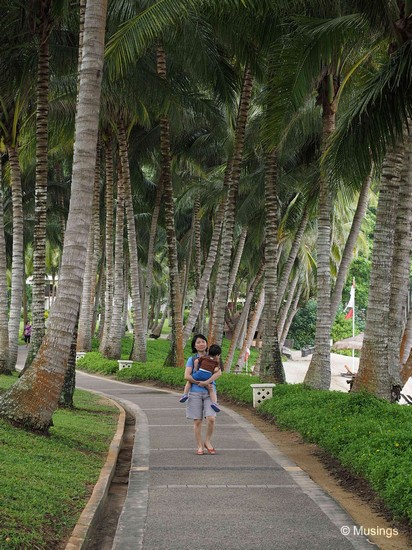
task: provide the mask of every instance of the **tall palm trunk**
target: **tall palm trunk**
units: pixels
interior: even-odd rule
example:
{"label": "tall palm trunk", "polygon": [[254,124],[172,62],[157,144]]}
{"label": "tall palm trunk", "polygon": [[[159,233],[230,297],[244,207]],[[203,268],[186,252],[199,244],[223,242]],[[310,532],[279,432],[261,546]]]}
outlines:
{"label": "tall palm trunk", "polygon": [[184,328],[183,341],[185,345],[190,336],[197,320],[203,304],[204,304],[207,291],[211,275],[217,255],[223,220],[223,208],[220,204],[216,213],[213,232],[209,248],[208,254],[193,303],[187,320]]}
{"label": "tall palm trunk", "polygon": [[265,300],[265,290],[264,285],[262,285],[253,315],[247,329],[246,336],[239,354],[238,359],[235,369],[242,370],[245,364],[245,358],[246,350],[250,348],[252,344],[254,337],[256,331],[261,317],[264,306]]}
{"label": "tall palm trunk", "polygon": [[119,150],[125,189],[125,207],[127,224],[130,268],[131,292],[132,305],[133,309],[133,328],[134,340],[132,350],[131,359],[135,361],[146,362],[146,335],[142,315],[142,305],[140,291],[139,264],[137,248],[137,242],[133,206],[131,187],[127,140],[123,121],[119,125]]}
{"label": "tall palm trunk", "polygon": [[13,218],[13,238],[12,261],[11,293],[9,323],[9,366],[14,371],[17,360],[18,348],[18,341],[21,315],[23,288],[24,261],[23,248],[23,214],[22,197],[21,176],[17,148],[9,147],[8,149],[11,178],[12,204]]}
{"label": "tall palm trunk", "polygon": [[153,269],[155,245],[158,222],[160,211],[163,192],[163,187],[161,178],[156,189],[156,197],[152,215],[151,224],[148,247],[146,271],[146,277],[143,301],[143,313],[142,311],[144,333],[146,334],[148,330],[148,315],[150,299],[153,281]]}
{"label": "tall palm trunk", "polygon": [[7,267],[6,262],[6,251],[4,227],[3,193],[3,182],[2,177],[3,175],[0,154],[0,374],[12,374],[9,365],[9,344],[8,321],[8,299],[7,278],[6,271]]}
{"label": "tall palm trunk", "polygon": [[121,174],[118,179],[116,219],[115,250],[113,304],[111,309],[111,313],[109,329],[109,334],[106,348],[102,351],[105,357],[119,360],[121,352],[121,340],[123,336],[124,330],[122,319],[124,301],[123,300],[124,268],[124,196],[123,174]]}
{"label": "tall palm trunk", "polygon": [[401,176],[394,241],[394,249],[391,273],[392,275],[390,293],[389,324],[388,337],[388,366],[391,389],[391,400],[399,399],[401,389],[403,385],[401,378],[401,368],[400,352],[402,336],[406,323],[404,309],[407,302],[410,285],[410,272],[412,237],[411,231],[412,215],[412,138],[408,134],[406,141],[403,170]]}
{"label": "tall palm trunk", "polygon": [[94,170],[98,129],[106,13],[106,0],[88,0],[86,9],[84,46],[80,76],[79,98],[76,116],[76,129],[73,167],[71,200],[64,245],[58,292],[49,319],[48,331],[31,366],[26,372],[0,399],[0,414],[16,424],[39,431],[47,431],[51,423],[52,416],[58,404],[66,372],[68,358],[80,302],[90,218],[89,213],[92,207]]}
{"label": "tall palm trunk", "polygon": [[35,192],[35,214],[33,264],[32,304],[32,324],[31,347],[28,357],[29,365],[38,351],[45,332],[45,312],[46,240],[47,192],[48,157],[48,104],[49,82],[49,36],[51,25],[49,13],[51,8],[51,0],[40,2],[41,8],[40,24],[38,24],[39,50],[37,77],[36,140],[36,169]]}
{"label": "tall palm trunk", "polygon": [[245,134],[252,93],[253,83],[253,78],[249,67],[246,67],[244,74],[235,131],[235,141],[233,157],[227,168],[231,167],[229,185],[226,202],[220,250],[220,254],[216,284],[216,289],[214,302],[212,323],[209,334],[209,341],[220,345],[223,339],[225,312],[227,307],[230,263],[233,244],[233,234],[234,230],[236,206],[245,139]]}
{"label": "tall palm trunk", "polygon": [[[160,144],[162,163],[162,171],[163,193],[167,242],[168,262],[169,269],[170,309],[172,329],[171,336],[171,348],[165,363],[166,366],[184,366],[182,312],[181,314],[182,303],[180,289],[180,283],[177,253],[177,244],[175,224],[175,210],[173,196],[173,188],[171,172],[170,129],[168,116],[162,116],[160,122]],[[157,70],[158,74],[161,78],[166,79],[166,57],[164,49],[159,45],[157,48]]]}
{"label": "tall palm trunk", "polygon": [[265,225],[265,275],[264,279],[265,297],[265,303],[263,313],[264,326],[263,331],[263,342],[261,356],[260,371],[263,377],[273,380],[278,383],[285,383],[285,377],[278,340],[277,325],[278,316],[277,311],[277,277],[278,227],[277,189],[278,179],[278,171],[276,150],[267,155],[266,164],[265,191],[265,210],[266,214]]}
{"label": "tall palm trunk", "polygon": [[[331,244],[331,217],[332,211],[330,187],[326,171],[321,166],[319,186],[319,202],[317,252],[317,315],[315,339],[315,350],[303,383],[315,389],[329,389],[331,380],[330,361],[331,304],[330,256]],[[326,102],[323,112],[323,123],[322,152],[325,151],[329,138],[335,130],[335,109]]]}
{"label": "tall palm trunk", "polygon": [[233,288],[239,268],[247,236],[248,231],[248,227],[244,226],[241,231],[239,238],[235,256],[233,262],[228,283],[228,296],[231,296]]}
{"label": "tall palm trunk", "polygon": [[391,399],[391,390],[387,359],[388,339],[388,324],[391,278],[396,212],[398,204],[400,177],[403,158],[403,146],[388,149],[383,165],[374,236],[374,244],[372,256],[372,266],[370,280],[368,305],[366,318],[365,335],[360,357],[359,370],[353,388],[353,392],[363,388],[379,397],[389,400]]}
{"label": "tall palm trunk", "polygon": [[303,291],[303,286],[301,282],[298,287],[295,293],[292,305],[288,310],[287,318],[285,324],[284,324],[282,333],[280,337],[280,345],[282,349],[285,342],[291,325],[298,308],[299,301]]}
{"label": "tall palm trunk", "polygon": [[283,305],[279,311],[279,315],[277,327],[278,336],[280,343],[280,350],[283,346],[281,339],[288,314],[290,308],[295,295],[296,288],[300,277],[300,272],[297,268],[295,274],[289,286],[288,291],[287,298]]}
{"label": "tall palm trunk", "polygon": [[289,255],[280,277],[278,287],[278,312],[282,306],[290,275],[292,271],[302,240],[305,230],[309,220],[309,214],[310,214],[308,205],[306,203],[304,211],[299,223],[298,228],[295,234]]}
{"label": "tall palm trunk", "polygon": [[230,346],[226,358],[224,366],[224,371],[231,371],[235,350],[241,334],[246,323],[249,314],[252,301],[257,287],[264,273],[264,262],[262,261],[261,265],[256,275],[251,283],[247,292],[243,309],[237,323],[233,334],[232,335]]}
{"label": "tall palm trunk", "polygon": [[113,280],[114,274],[113,265],[114,261],[113,254],[113,222],[114,218],[113,214],[114,210],[113,189],[113,152],[111,143],[106,143],[105,148],[105,170],[106,174],[105,189],[105,212],[106,216],[105,229],[105,258],[106,262],[105,279],[106,283],[105,287],[104,312],[104,323],[101,341],[99,349],[101,353],[105,355],[105,351],[108,341],[108,337],[111,325],[111,320],[113,304],[113,292],[114,284]]}
{"label": "tall palm trunk", "polygon": [[340,264],[335,286],[332,293],[331,300],[331,322],[333,323],[335,318],[338,306],[342,296],[342,291],[353,255],[353,250],[360,232],[362,222],[367,208],[371,181],[371,174],[365,180],[363,184],[359,195],[358,202],[348,237],[346,241]]}
{"label": "tall palm trunk", "polygon": [[[193,225],[194,237],[194,263],[195,267],[194,272],[194,285],[196,297],[200,287],[202,268],[202,250],[201,235],[200,222],[201,218],[200,211],[200,207],[201,207],[199,194],[196,194],[194,204],[194,221]],[[205,330],[205,303],[206,285],[205,287],[205,293],[203,296],[201,306],[194,325],[194,332],[204,334]],[[184,344],[187,324],[187,322],[184,328]]]}
{"label": "tall palm trunk", "polygon": [[93,289],[96,278],[96,269],[93,264],[95,240],[94,236],[95,230],[94,224],[96,219],[96,210],[98,221],[99,205],[100,169],[100,163],[96,162],[94,182],[93,204],[92,211],[92,221],[89,232],[85,269],[83,281],[82,297],[81,301],[78,325],[78,332],[76,341],[77,351],[91,351],[92,343],[92,332],[91,334],[93,308],[92,307],[92,296],[94,293]]}

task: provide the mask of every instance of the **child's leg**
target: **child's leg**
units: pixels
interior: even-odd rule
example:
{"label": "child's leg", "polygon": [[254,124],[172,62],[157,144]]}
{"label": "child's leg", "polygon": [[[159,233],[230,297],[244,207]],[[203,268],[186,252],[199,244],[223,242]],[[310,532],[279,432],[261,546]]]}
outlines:
{"label": "child's leg", "polygon": [[211,405],[212,409],[216,412],[220,412],[220,409],[217,404],[217,396],[213,386],[209,387],[208,388],[209,396],[212,402]]}
{"label": "child's leg", "polygon": [[188,381],[187,381],[184,388],[184,392],[183,394],[179,400],[182,404],[183,403],[186,401],[187,401],[189,392],[191,388],[191,383]]}

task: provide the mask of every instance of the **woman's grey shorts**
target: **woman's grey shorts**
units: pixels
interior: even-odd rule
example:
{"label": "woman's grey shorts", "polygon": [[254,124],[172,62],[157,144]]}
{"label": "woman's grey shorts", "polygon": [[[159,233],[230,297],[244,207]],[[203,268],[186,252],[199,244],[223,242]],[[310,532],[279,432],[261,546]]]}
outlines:
{"label": "woman's grey shorts", "polygon": [[186,419],[201,420],[206,417],[215,417],[216,413],[211,407],[211,401],[209,393],[203,392],[189,392],[189,399],[187,400],[186,411]]}

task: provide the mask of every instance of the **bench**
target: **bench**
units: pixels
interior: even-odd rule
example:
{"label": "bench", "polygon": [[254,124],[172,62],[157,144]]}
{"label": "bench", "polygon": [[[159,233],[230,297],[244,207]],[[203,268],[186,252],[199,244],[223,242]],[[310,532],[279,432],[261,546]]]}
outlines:
{"label": "bench", "polygon": [[306,346],[301,349],[301,357],[305,357],[309,355],[313,354],[314,350],[314,346]]}

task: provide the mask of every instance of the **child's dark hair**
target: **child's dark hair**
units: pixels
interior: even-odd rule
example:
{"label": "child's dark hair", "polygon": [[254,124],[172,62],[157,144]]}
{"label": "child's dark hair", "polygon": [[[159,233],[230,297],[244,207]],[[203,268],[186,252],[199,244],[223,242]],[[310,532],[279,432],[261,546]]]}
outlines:
{"label": "child's dark hair", "polygon": [[222,351],[220,346],[216,344],[214,344],[210,346],[208,353],[209,356],[214,357],[221,354]]}

